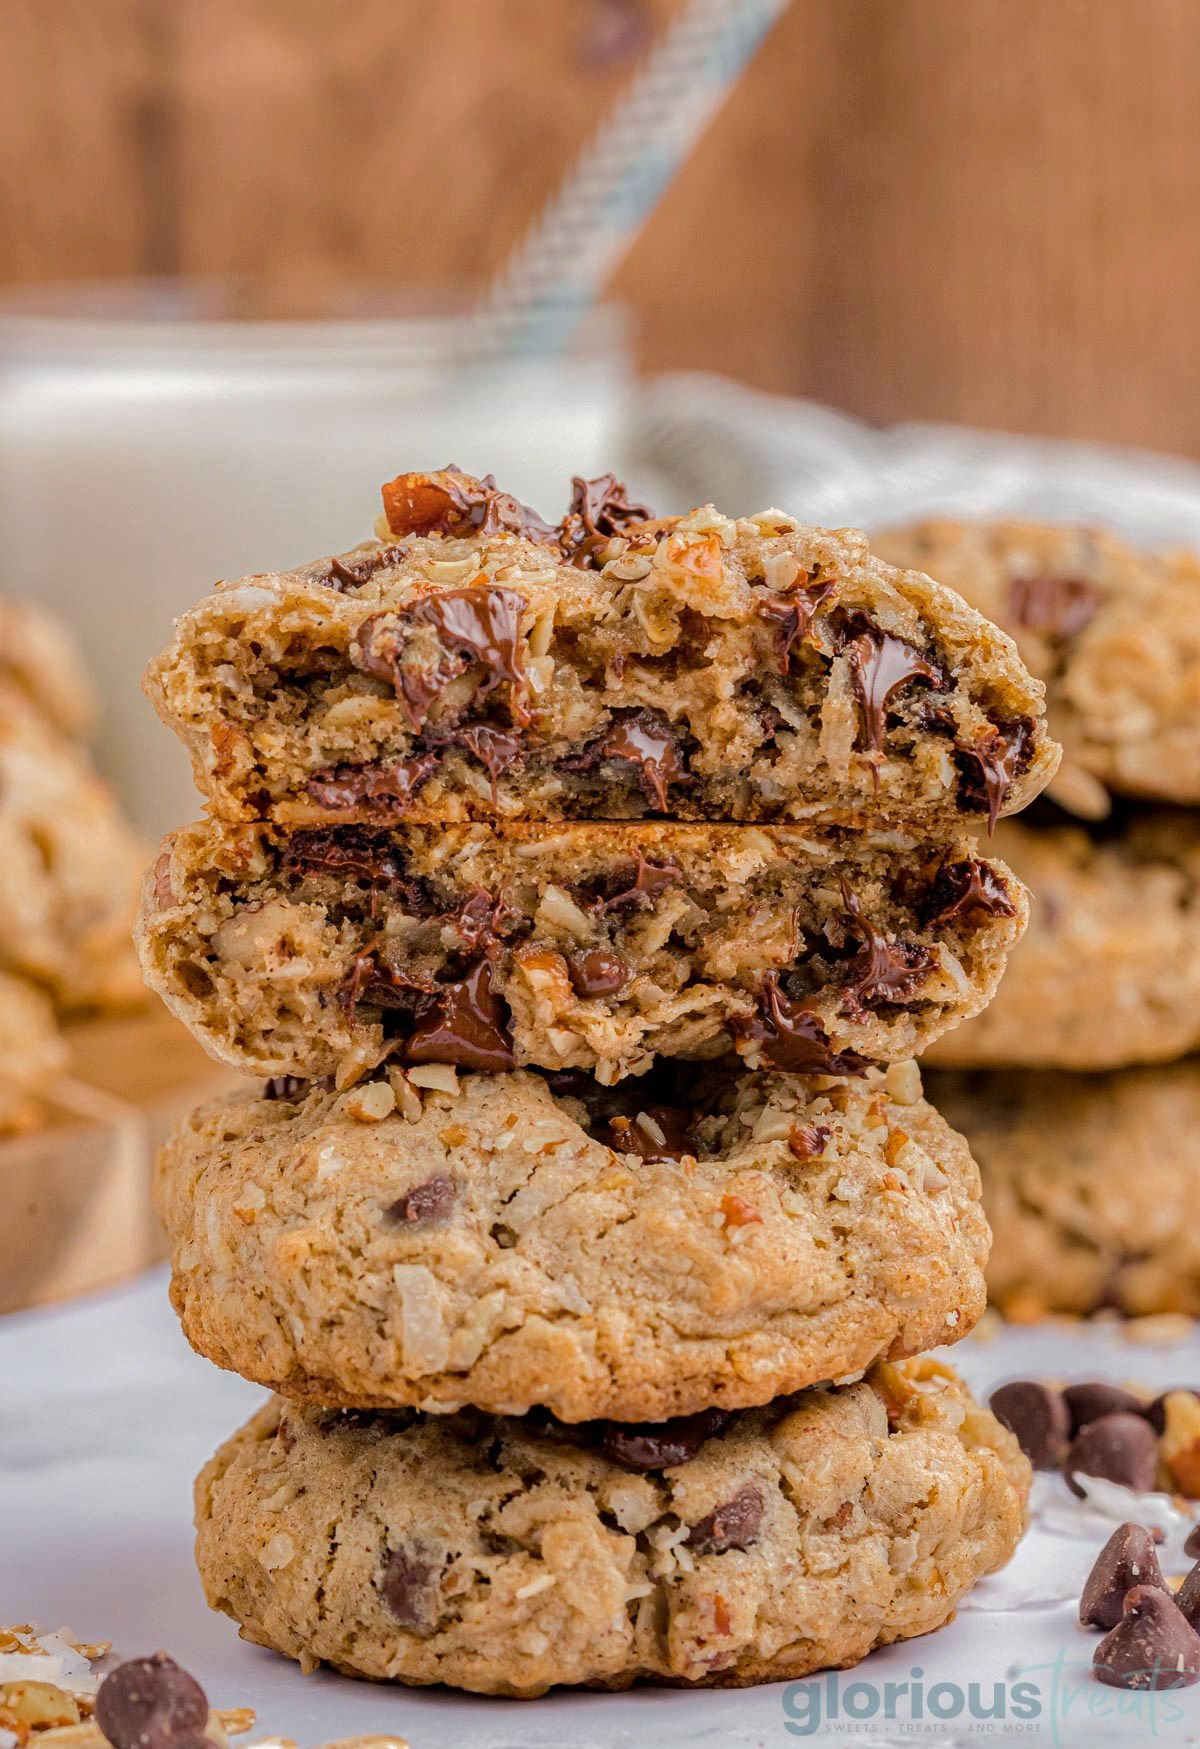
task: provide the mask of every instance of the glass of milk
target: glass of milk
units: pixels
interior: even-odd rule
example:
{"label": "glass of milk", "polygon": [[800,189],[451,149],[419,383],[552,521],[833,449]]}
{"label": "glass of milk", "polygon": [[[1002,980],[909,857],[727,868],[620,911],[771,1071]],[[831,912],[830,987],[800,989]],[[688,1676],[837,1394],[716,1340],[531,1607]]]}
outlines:
{"label": "glass of milk", "polygon": [[80,640],[106,701],[100,756],[142,828],[154,834],[199,811],[184,759],[140,692],[140,672],[169,636],[172,619],[222,577],[282,568],[343,549],[372,533],[382,482],[401,471],[455,464],[472,473],[487,473],[553,522],[566,506],[571,474],[595,475],[614,466],[629,379],[624,324],[613,309],[594,311],[567,355],[472,363],[472,322],[448,300],[417,309],[340,293],[320,314],[263,314],[248,288],[225,283],[150,282],[53,287],[0,299],[0,590],[30,595],[64,616]]}

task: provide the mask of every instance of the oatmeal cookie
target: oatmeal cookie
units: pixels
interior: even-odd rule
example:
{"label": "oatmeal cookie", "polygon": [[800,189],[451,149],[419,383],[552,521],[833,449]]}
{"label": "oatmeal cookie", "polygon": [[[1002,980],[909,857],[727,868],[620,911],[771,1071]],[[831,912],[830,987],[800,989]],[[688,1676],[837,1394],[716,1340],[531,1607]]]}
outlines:
{"label": "oatmeal cookie", "polygon": [[997,849],[1030,887],[1030,922],[991,1004],[976,1019],[936,1043],[929,1061],[959,1067],[1050,1067],[1098,1070],[1171,1059],[1200,1048],[1200,817],[1181,811],[1124,808],[1101,828],[1006,821],[997,833]]}
{"label": "oatmeal cookie", "polygon": [[461,1077],[437,1064],[335,1094],[287,1082],[202,1109],[180,1127],[160,1158],[156,1196],[174,1257],[173,1300],[191,1344],[209,1359],[295,1399],[318,1403],[523,1412],[540,1404],[567,1422],[605,1416],[640,1420],[750,1404],[963,1336],[981,1313],[988,1232],[978,1202],[978,1172],[963,1141],[922,1098],[915,1064],[850,1082],[691,1068],[607,1090],[578,1074],[574,1094],[529,1071]]}
{"label": "oatmeal cookie", "polygon": [[985,1204],[995,1235],[987,1277],[991,1296],[1003,1312],[1024,1320],[1052,1312],[1083,1313],[1111,1307],[1130,1315],[1177,1312],[1200,1317],[1200,1238],[1194,1220],[1199,1179],[1196,1138],[1200,1135],[1200,1063],[1187,1063],[1091,1076],[1050,1073],[929,1073],[930,1092],[951,1123],[961,1126],[981,1164]]}
{"label": "oatmeal cookie", "polygon": [[622,1689],[638,1679],[689,1685],[744,1685],[853,1665],[873,1648],[938,1628],[978,1579],[1008,1561],[1020,1536],[1031,1471],[1012,1434],[972,1399],[953,1371],[926,1359],[876,1369],[863,1382],[808,1392],[740,1415],[644,1429],[598,1426],[572,1430],[544,1420],[331,1412],[270,1403],[216,1453],[197,1481],[198,1562],[208,1602],[240,1623],[242,1636],[314,1667],[324,1660],[349,1675],[531,1698],[560,1683]]}
{"label": "oatmeal cookie", "polygon": [[1009,638],[928,577],[882,565],[858,532],[805,529],[778,511],[734,522],[709,506],[669,523],[630,523],[593,504],[588,517],[598,532],[577,542],[522,514],[494,516],[495,489],[452,473],[402,476],[385,487],[383,537],[337,559],[223,584],[180,619],[170,648],[149,667],[146,686],[160,713],[189,749],[199,787],[221,817],[282,822],[646,817],[896,825],[943,831],[1020,809],[1050,780],[1059,752],[1045,731],[1043,688],[1029,677]]}
{"label": "oatmeal cookie", "polygon": [[890,562],[930,573],[1011,634],[1031,672],[1046,683],[1050,728],[1063,744],[1065,761],[1053,791],[1056,801],[1087,818],[1107,813],[1109,791],[1174,803],[1200,804],[1200,558],[1189,552],[1143,553],[1102,531],[1005,520],[975,523],[934,520],[872,537],[875,548]]}
{"label": "oatmeal cookie", "polygon": [[73,738],[83,737],[93,726],[98,713],[95,696],[76,645],[60,622],[28,601],[0,595],[0,693],[16,693],[56,730]]}
{"label": "oatmeal cookie", "polygon": [[53,730],[17,693],[0,691],[0,969],[31,979],[49,992],[58,1007],[70,1010],[120,1006],[144,1000],[145,994],[132,944],[131,934],[144,849],[124,819],[114,795],[93,771],[85,751]]}
{"label": "oatmeal cookie", "polygon": [[29,1127],[39,1119],[38,1099],[53,1078],[64,1071],[68,1056],[48,998],[22,980],[0,973],[0,1134]]}
{"label": "oatmeal cookie", "polygon": [[388,1058],[452,1061],[471,1068],[588,1068],[609,1081],[646,1071],[656,1056],[712,1059],[739,1049],[752,1065],[851,1073],[869,1061],[903,1060],[987,1003],[1025,921],[1027,895],[1001,864],[980,859],[971,840],[931,841],[826,828],[616,824],[341,827],[302,830],[209,823],[173,835],[146,883],[138,939],[147,981],[216,1057],[251,1074],[348,1075]]}

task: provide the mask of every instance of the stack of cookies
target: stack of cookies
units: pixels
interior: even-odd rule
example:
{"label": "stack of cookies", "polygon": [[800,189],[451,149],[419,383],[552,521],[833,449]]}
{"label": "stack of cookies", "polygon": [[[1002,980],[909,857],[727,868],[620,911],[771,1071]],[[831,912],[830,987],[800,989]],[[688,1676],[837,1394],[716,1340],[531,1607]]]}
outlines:
{"label": "stack of cookies", "polygon": [[221,586],[183,618],[147,683],[160,712],[188,746],[210,818],[168,840],[148,883],[138,938],[147,979],[218,1059],[261,1079],[253,1091],[196,1112],[163,1154],[158,1191],[173,1250],[173,1300],[195,1348],[279,1395],[220,1451],[198,1481],[198,1559],[209,1600],[256,1642],[358,1675],[530,1696],[557,1684],[743,1683],[804,1674],[943,1624],[974,1580],[1006,1560],[1019,1536],[1029,1469],[1012,1439],[939,1361],[907,1358],[964,1335],[982,1311],[988,1233],[969,1149],[924,1098],[912,1055],[988,1002],[1028,911],[1024,887],[968,834],[1031,800],[1056,768],[1042,698],[1007,638],[943,587],[872,558],[861,535],[804,529],[777,511],[734,522],[710,508],[658,523],[612,479],[576,480],[570,510],[551,526],[493,485],[449,470],[390,481],[378,539],[336,559]]}
{"label": "stack of cookies", "polygon": [[1113,1308],[1128,1314],[1200,1313],[1200,1238],[1192,1218],[1200,1182],[1200,1061],[1179,1061],[1200,1049],[1200,601],[1200,561],[1188,553],[1142,554],[1098,531],[1002,522],[930,522],[881,536],[878,545],[892,561],[926,569],[1010,631],[1030,669],[1046,682],[1050,725],[1064,746],[1064,763],[1050,790],[1026,821],[1001,824],[995,845],[1035,895],[1030,926],[996,1001],[983,1016],[941,1041],[930,1060],[961,1072],[930,1078],[936,1100],[965,1131],[980,1159],[995,1241],[988,1276],[994,1299],[1013,1318]]}

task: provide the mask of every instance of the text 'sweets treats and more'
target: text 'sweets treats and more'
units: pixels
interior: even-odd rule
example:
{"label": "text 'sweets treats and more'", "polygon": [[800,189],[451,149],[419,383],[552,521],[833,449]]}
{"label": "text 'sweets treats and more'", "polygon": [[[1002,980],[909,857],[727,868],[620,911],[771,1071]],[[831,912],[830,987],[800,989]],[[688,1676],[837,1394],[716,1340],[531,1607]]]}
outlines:
{"label": "text 'sweets treats and more'", "polygon": [[199,1562],[208,1597],[259,1644],[360,1675],[529,1696],[556,1684],[743,1683],[804,1674],[942,1624],[974,1581],[1009,1557],[1020,1533],[1030,1471],[1013,1438],[926,1349],[964,1336],[982,1312],[988,1243],[977,1168],[965,1143],[924,1098],[914,1055],[986,1007],[1029,915],[1022,880],[975,835],[1028,804],[1057,770],[1043,694],[1008,636],[928,576],[883,564],[857,532],[805,529],[777,511],[731,520],[710,507],[659,520],[610,477],[578,481],[556,525],[485,481],[448,469],[389,481],[377,538],[336,559],[221,585],[185,616],[147,678],[152,699],[188,748],[209,817],[168,839],[145,883],[138,935],[145,976],[212,1054],[260,1083],[192,1115],[162,1153],[157,1190],[173,1248],[173,1302],[196,1349],[278,1394],[212,1461],[198,1482]]}

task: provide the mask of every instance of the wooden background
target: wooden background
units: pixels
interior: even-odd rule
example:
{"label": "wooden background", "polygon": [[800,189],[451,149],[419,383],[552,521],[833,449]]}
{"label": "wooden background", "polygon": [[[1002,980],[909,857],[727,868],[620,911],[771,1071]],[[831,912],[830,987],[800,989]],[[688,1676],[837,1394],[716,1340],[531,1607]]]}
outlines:
{"label": "wooden background", "polygon": [[[646,368],[706,367],[835,402],[873,418],[929,417],[1138,442],[1200,455],[1200,0],[796,0],[622,269],[616,289],[634,309]],[[249,270],[288,287],[341,278],[414,282],[477,277],[498,265],[627,75],[638,37],[670,13],[673,0],[0,0],[0,278]]]}

